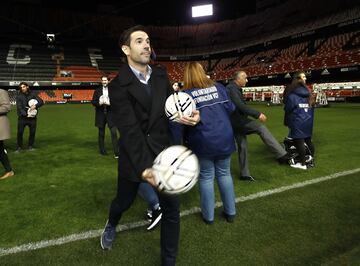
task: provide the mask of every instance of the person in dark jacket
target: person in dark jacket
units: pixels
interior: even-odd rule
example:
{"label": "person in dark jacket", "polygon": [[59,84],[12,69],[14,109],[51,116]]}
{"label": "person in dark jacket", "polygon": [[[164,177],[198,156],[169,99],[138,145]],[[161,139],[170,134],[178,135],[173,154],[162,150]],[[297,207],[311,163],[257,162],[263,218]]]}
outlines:
{"label": "person in dark jacket", "polygon": [[20,90],[16,98],[17,111],[18,117],[17,140],[17,147],[16,152],[20,152],[23,148],[23,135],[25,127],[28,126],[30,133],[29,132],[28,150],[30,151],[34,150],[35,134],[36,134],[37,120],[38,110],[44,103],[42,99],[29,89],[29,85],[25,82],[21,82],[19,86]]}
{"label": "person in dark jacket", "polygon": [[248,164],[247,141],[247,135],[252,134],[258,134],[264,143],[275,156],[279,163],[287,163],[291,159],[289,154],[286,151],[273,136],[266,126],[253,119],[258,119],[262,122],[266,122],[267,118],[264,114],[247,106],[246,102],[243,98],[242,89],[247,83],[247,74],[243,71],[236,71],[234,74],[234,80],[229,83],[226,88],[233,103],[235,104],[236,108],[234,112],[231,116],[231,120],[238,149],[238,156],[240,168],[240,180],[251,181],[255,181],[254,177],[250,173]]}
{"label": "person in dark jacket", "polygon": [[[226,89],[223,85],[213,82],[206,74],[201,64],[197,62],[190,62],[185,66],[184,77],[184,86],[182,91],[190,95],[194,100],[196,105],[196,109],[201,112],[201,121],[197,126],[193,127],[186,126],[183,130],[183,135],[182,140],[198,157],[200,164],[199,186],[200,192],[200,201],[202,218],[205,223],[210,224],[214,223],[215,196],[214,187],[214,179],[216,178],[224,208],[223,214],[228,222],[233,222],[236,213],[233,181],[230,170],[231,155],[235,150],[235,142],[230,120],[230,114],[234,111],[235,107],[228,97]],[[173,134],[180,137],[182,134]],[[179,126],[174,128],[179,130]],[[180,145],[181,141],[177,140]]]}
{"label": "person in dark jacket", "polygon": [[[169,121],[164,112],[165,101],[172,91],[171,85],[165,69],[149,65],[152,52],[150,44],[150,39],[143,26],[134,26],[124,31],[121,36],[119,44],[127,59],[127,64],[123,64],[120,68],[118,74],[109,85],[109,97],[112,105],[113,121],[120,132],[119,145],[118,174],[117,194],[111,204],[109,216],[100,240],[102,249],[110,249],[115,239],[116,233],[116,227],[123,214],[132,204],[136,196],[140,183],[146,181],[155,186],[154,177],[151,168],[155,157],[165,148],[171,145],[172,139],[169,127]],[[162,210],[161,235],[161,265],[166,266],[175,265],[180,233],[179,197],[158,193]],[[200,121],[200,112],[194,112],[192,117],[183,117],[182,122],[194,126]],[[142,255],[140,250],[138,255]]]}
{"label": "person in dark jacket", "polygon": [[116,127],[111,118],[112,114],[111,109],[111,105],[108,94],[108,85],[109,81],[108,77],[104,76],[101,79],[102,86],[95,89],[91,103],[95,108],[95,126],[98,127],[98,142],[100,154],[107,155],[105,148],[105,142],[104,144],[105,136],[105,131],[106,123],[110,130],[113,149],[115,159],[118,158],[117,131]]}
{"label": "person in dark jacket", "polygon": [[[314,107],[315,101],[306,85],[306,76],[304,72],[296,72],[293,76],[292,83],[286,87],[283,97],[285,114],[284,119],[284,123],[289,129],[289,133],[288,137],[292,139],[299,155],[300,162],[291,165],[291,167],[306,170],[308,167],[313,166],[313,160],[315,149],[312,140],[314,113]],[[306,151],[305,142],[311,153],[311,158],[306,158]]]}
{"label": "person in dark jacket", "polygon": [[[107,123],[110,130],[114,154],[114,156],[117,160],[119,153],[118,149],[118,144],[117,129],[115,125],[112,120],[111,104],[110,103],[108,89],[109,80],[107,76],[103,76],[101,79],[102,86],[98,87],[94,92],[92,100],[92,104],[94,105],[96,110],[95,117],[95,125],[99,130],[98,139],[100,154],[107,155],[104,142],[105,136],[105,128]],[[147,230],[151,230],[160,222],[162,215],[159,200],[157,195],[152,186],[149,183],[145,182],[139,185],[138,193],[148,204],[148,208],[146,212],[146,217],[150,222],[148,226],[147,225]]]}

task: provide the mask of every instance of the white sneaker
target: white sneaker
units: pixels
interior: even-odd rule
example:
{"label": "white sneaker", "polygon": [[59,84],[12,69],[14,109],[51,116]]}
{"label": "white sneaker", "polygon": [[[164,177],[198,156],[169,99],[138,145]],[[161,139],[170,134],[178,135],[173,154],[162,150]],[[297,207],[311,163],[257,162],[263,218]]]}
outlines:
{"label": "white sneaker", "polygon": [[304,170],[307,170],[307,166],[300,163],[295,163],[297,164],[290,164],[291,167]]}

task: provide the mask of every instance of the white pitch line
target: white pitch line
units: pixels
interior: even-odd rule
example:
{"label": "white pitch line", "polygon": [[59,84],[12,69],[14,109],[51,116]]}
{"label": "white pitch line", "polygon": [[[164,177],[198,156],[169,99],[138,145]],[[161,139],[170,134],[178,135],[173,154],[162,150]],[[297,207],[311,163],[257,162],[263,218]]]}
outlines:
{"label": "white pitch line", "polygon": [[[25,244],[10,248],[0,248],[0,257],[21,252],[23,252],[54,246],[61,245],[72,242],[87,239],[98,237],[102,234],[103,228],[98,230],[93,230],[78,234],[74,234],[56,239],[48,240],[44,240],[37,242]],[[356,169],[340,172],[326,176],[292,184],[292,185],[285,186],[256,193],[236,198],[236,203],[241,202],[247,201],[275,194],[294,189],[299,188],[344,176],[350,175],[355,173],[360,172],[360,168],[356,168]],[[139,222],[130,223],[122,225],[117,226],[117,231],[125,231],[140,227],[146,226],[149,223],[145,221],[137,221]],[[202,210],[198,207],[194,207],[187,210],[182,211],[180,214],[181,217],[197,213],[198,213]],[[222,206],[222,202],[216,202],[215,206],[218,208]]]}

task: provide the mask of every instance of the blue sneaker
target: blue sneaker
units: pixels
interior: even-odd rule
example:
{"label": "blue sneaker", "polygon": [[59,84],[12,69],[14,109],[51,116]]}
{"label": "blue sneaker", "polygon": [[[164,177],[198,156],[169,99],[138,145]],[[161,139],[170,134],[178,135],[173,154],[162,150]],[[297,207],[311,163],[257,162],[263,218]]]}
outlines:
{"label": "blue sneaker", "polygon": [[116,236],[116,227],[112,226],[107,220],[103,233],[102,233],[100,241],[102,249],[106,250],[107,249],[111,249]]}

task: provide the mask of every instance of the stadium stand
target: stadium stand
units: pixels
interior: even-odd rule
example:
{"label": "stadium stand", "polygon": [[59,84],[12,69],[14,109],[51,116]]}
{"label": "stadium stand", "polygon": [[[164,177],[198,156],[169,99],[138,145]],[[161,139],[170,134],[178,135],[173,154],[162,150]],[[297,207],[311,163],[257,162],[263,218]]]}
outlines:
{"label": "stadium stand", "polygon": [[[287,1],[281,5],[253,15],[249,15],[235,20],[230,20],[217,23],[206,23],[198,25],[191,25],[180,27],[165,27],[153,26],[149,27],[151,35],[154,40],[159,54],[166,56],[188,56],[204,54],[222,53],[255,45],[260,44],[290,36],[294,36],[299,35],[332,25],[343,23],[353,19],[358,19],[360,11],[360,7],[353,7],[339,11],[337,3],[333,1],[328,2],[325,6],[320,3],[308,0],[300,2],[293,0]],[[301,12],[306,8],[312,12]],[[346,7],[345,1],[343,6]]]}
{"label": "stadium stand", "polygon": [[[347,1],[344,1],[342,10],[338,10],[337,4],[330,2],[325,6],[320,3],[307,0],[301,2],[290,0],[273,7],[237,19],[218,22],[179,26],[147,26],[158,58],[156,62],[165,66],[172,81],[181,81],[185,63],[190,60],[199,60],[214,80],[230,80],[234,71],[240,69],[246,71],[249,77],[258,77],[289,73],[299,70],[310,71],[346,67],[351,68],[360,66],[360,31],[358,30],[360,7],[347,5]],[[53,23],[62,37],[61,42],[52,44],[36,41],[25,34],[27,29],[6,20],[2,32],[18,32],[21,36],[17,38],[6,38],[0,45],[0,82],[16,87],[20,81],[31,81],[32,86],[39,81],[55,82],[50,86],[59,86],[58,82],[68,82],[76,87],[83,82],[92,82],[95,86],[103,74],[114,77],[121,62],[119,58],[120,52],[114,40],[122,29],[130,25],[132,20],[110,16],[93,21],[89,15],[69,16],[63,11],[56,11],[56,16],[50,17],[44,9],[39,16],[39,22],[44,21],[50,25]],[[29,9],[6,10],[7,6],[0,12],[10,12],[14,18],[25,20],[27,16],[18,16],[27,14],[29,20],[36,17]],[[78,34],[100,37],[113,37],[110,44],[103,41],[97,42],[82,41],[74,39]],[[52,92],[43,93],[46,100],[56,102],[64,100],[56,89]],[[88,95],[72,92],[72,101],[81,97],[88,101]],[[86,32],[79,26],[71,28],[72,24],[81,25],[81,23],[87,24]],[[311,11],[302,12],[304,8]],[[62,30],[71,27],[69,31]]]}
{"label": "stadium stand", "polygon": [[[359,44],[359,31],[354,32],[340,34],[324,39],[318,39],[314,42],[307,41],[291,45],[283,50],[282,47],[269,49],[256,52],[252,52],[235,57],[220,59],[214,59],[206,61],[201,61],[205,68],[216,74],[216,79],[221,80],[230,79],[235,70],[241,69],[247,72],[249,76],[259,76],[271,74],[294,72],[300,70],[309,70],[340,67],[347,66],[356,66],[360,64],[360,51],[357,46],[353,46],[353,49],[346,49],[351,39],[355,43]],[[160,62],[167,67],[170,76],[172,80],[182,80],[182,74],[184,69],[185,63],[180,61]],[[309,56],[309,52],[313,47],[317,48],[315,54]],[[215,64],[215,68],[210,68]]]}

